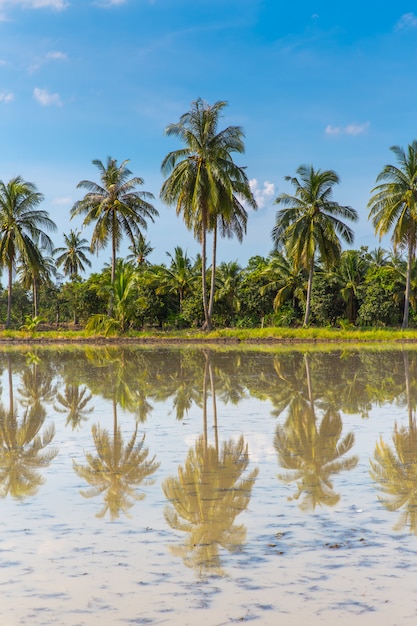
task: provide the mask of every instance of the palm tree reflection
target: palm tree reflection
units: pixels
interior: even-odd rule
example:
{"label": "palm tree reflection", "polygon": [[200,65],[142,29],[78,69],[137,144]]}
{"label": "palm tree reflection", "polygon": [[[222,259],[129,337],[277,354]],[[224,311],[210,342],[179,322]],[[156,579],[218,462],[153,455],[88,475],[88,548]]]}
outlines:
{"label": "palm tree reflection", "polygon": [[334,409],[326,411],[318,427],[316,418],[312,384],[308,358],[305,354],[305,374],[309,399],[303,401],[299,396],[297,402],[291,403],[287,421],[284,426],[278,425],[275,437],[274,445],[278,455],[278,461],[282,468],[289,471],[278,475],[279,479],[286,483],[296,482],[297,490],[290,500],[298,500],[302,497],[300,504],[302,510],[314,510],[317,505],[333,506],[340,500],[340,495],[334,491],[331,476],[342,471],[353,469],[358,464],[358,458],[354,456],[342,459],[352,448],[354,444],[354,433],[349,433],[341,439],[343,426],[340,413]]}
{"label": "palm tree reflection", "polygon": [[92,398],[92,394],[88,392],[87,388],[74,384],[66,384],[64,393],[62,394],[58,391],[56,398],[57,402],[54,406],[54,409],[58,412],[63,413],[67,413],[66,425],[71,425],[73,430],[78,429],[83,422],[88,420],[87,415],[94,411],[94,407],[89,407],[88,404]]}
{"label": "palm tree reflection", "polygon": [[97,455],[88,452],[85,454],[88,465],[81,465],[73,461],[73,466],[76,473],[91,485],[91,489],[79,491],[84,497],[89,498],[104,494],[104,503],[103,507],[96,516],[102,519],[108,511],[112,521],[117,519],[122,511],[127,515],[134,502],[144,499],[145,495],[137,490],[140,485],[147,485],[153,482],[148,478],[159,468],[159,463],[155,462],[155,457],[148,460],[149,450],[144,447],[145,435],[137,442],[138,428],[137,424],[128,444],[124,444],[120,428],[116,425],[112,436],[106,429],[101,429],[99,425],[93,425],[92,430],[93,440]]}
{"label": "palm tree reflection", "polygon": [[[170,503],[165,510],[166,521],[174,529],[188,533],[182,546],[169,547],[174,554],[182,557],[186,566],[194,568],[200,576],[207,575],[223,575],[219,547],[231,552],[240,549],[246,537],[246,527],[242,524],[235,524],[236,517],[247,508],[258,471],[256,468],[243,479],[242,476],[249,464],[248,447],[242,435],[237,441],[230,440],[223,443],[220,450],[218,440],[216,399],[213,372],[209,352],[205,352],[206,363],[203,381],[203,433],[189,450],[184,466],[178,466],[178,476],[170,477],[163,482],[163,491]],[[211,387],[214,416],[214,445],[208,443],[207,410],[208,380]]]}
{"label": "palm tree reflection", "polygon": [[381,494],[378,498],[389,511],[403,510],[397,523],[393,528],[400,531],[408,525],[411,533],[417,534],[417,431],[415,410],[417,397],[416,372],[410,377],[409,354],[404,351],[405,390],[408,413],[408,427],[395,425],[392,437],[394,448],[393,450],[381,437],[375,448],[374,457],[370,462],[371,467],[370,474]]}
{"label": "palm tree reflection", "polygon": [[52,424],[40,432],[45,420],[46,412],[38,398],[33,404],[29,403],[21,419],[18,418],[18,412],[14,405],[14,399],[11,362],[9,355],[8,364],[9,390],[9,410],[0,404],[0,496],[5,497],[10,494],[13,498],[22,499],[35,494],[44,480],[38,470],[47,467],[59,451],[54,448],[46,449],[52,441],[55,433],[54,425]]}

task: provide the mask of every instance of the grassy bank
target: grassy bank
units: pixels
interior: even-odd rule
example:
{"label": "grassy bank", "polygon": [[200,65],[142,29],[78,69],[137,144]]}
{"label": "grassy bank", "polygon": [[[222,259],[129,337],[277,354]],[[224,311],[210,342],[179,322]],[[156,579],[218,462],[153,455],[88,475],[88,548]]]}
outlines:
{"label": "grassy bank", "polygon": [[373,342],[394,343],[417,342],[417,329],[403,331],[395,329],[366,329],[300,328],[282,328],[273,327],[260,329],[220,329],[207,332],[196,330],[161,331],[155,330],[148,330],[141,332],[131,332],[124,335],[107,337],[99,334],[94,335],[88,334],[83,330],[38,330],[30,332],[22,330],[17,331],[7,330],[0,331],[0,342],[32,342],[36,343],[59,342],[98,342],[102,343],[127,342],[142,343],[161,342],[232,343],[236,342],[253,343],[272,343],[276,342],[289,343],[312,343],[347,342],[352,343]]}

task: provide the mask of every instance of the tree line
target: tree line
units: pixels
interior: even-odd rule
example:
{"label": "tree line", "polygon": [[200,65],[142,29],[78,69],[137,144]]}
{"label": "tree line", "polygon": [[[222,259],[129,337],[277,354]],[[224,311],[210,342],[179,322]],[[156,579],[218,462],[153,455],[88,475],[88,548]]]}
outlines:
{"label": "tree line", "polygon": [[[235,164],[234,155],[244,153],[244,132],[239,126],[218,127],[226,101],[217,101],[213,106],[198,98],[178,122],[167,126],[166,135],[178,138],[183,146],[167,155],[160,166],[165,177],[159,197],[179,214],[201,245],[201,254],[192,260],[180,246],[168,253],[168,264],[151,265],[147,258],[153,249],[144,234],[148,223],[158,216],[151,193],[140,189],[144,179],[133,175],[126,160],[120,164],[110,156],[105,163],[97,159],[92,162],[99,170],[99,182],[81,180],[76,187],[87,192],[71,209],[71,217],[83,216],[82,228],[94,225],[90,243],[77,228],[64,234],[64,247],[55,248],[50,235],[57,227],[46,211],[39,208],[43,198],[34,184],[18,176],[6,183],[0,181],[0,264],[7,272],[7,288],[0,296],[0,315],[7,327],[25,325],[32,328],[42,321],[59,325],[66,322],[83,323],[91,332],[124,332],[150,325],[211,329],[213,325],[251,327],[266,325],[387,325],[407,327],[416,317],[417,173],[417,140],[404,149],[394,145],[395,165],[386,165],[378,176],[368,204],[369,214],[377,235],[391,234],[392,250],[342,250],[342,243],[354,244],[354,233],[348,222],[358,221],[356,209],[336,203],[332,194],[339,181],[337,172],[301,165],[294,176],[286,176],[294,190],[293,194],[281,193],[274,201],[279,206],[271,233],[272,251],[266,256],[253,256],[244,269],[236,262],[217,264],[218,237],[237,237],[241,242],[247,230],[248,210],[258,208],[244,167]],[[91,264],[88,255],[111,245],[111,265],[83,280],[82,275]],[[128,238],[130,254],[125,258],[117,257],[123,238]],[[207,234],[213,235],[210,261],[207,249]]]}

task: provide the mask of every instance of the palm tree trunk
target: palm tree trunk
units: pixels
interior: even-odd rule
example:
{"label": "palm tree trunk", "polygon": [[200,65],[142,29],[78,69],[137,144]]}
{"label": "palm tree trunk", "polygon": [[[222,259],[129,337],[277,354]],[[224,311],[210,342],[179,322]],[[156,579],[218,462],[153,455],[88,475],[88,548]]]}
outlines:
{"label": "palm tree trunk", "polygon": [[414,248],[413,241],[410,240],[409,244],[407,264],[406,283],[405,295],[404,304],[404,310],[402,326],[402,330],[408,329],[409,315],[409,305],[410,295],[411,275],[412,265],[414,254]]}
{"label": "palm tree trunk", "polygon": [[11,318],[12,294],[12,282],[13,268],[12,263],[9,263],[8,274],[8,292],[7,311],[7,315],[6,326],[7,330],[10,326]]}
{"label": "palm tree trunk", "polygon": [[33,276],[33,281],[32,288],[33,296],[34,316],[35,317],[37,317],[38,313],[38,294],[36,278],[37,277]]}
{"label": "palm tree trunk", "polygon": [[202,218],[201,244],[202,246],[202,291],[203,307],[205,320],[202,326],[203,330],[211,330],[211,321],[209,317],[208,310],[207,300],[206,285],[206,259],[207,255],[206,250],[206,217],[205,212]]}
{"label": "palm tree trunk", "polygon": [[311,297],[313,277],[314,263],[314,255],[310,261],[309,268],[308,284],[307,287],[306,306],[305,315],[303,323],[303,327],[307,327],[309,322],[311,303]]}
{"label": "palm tree trunk", "polygon": [[210,324],[211,329],[211,324],[213,308],[214,304],[215,282],[216,272],[216,261],[217,239],[217,223],[216,223],[213,230],[213,235],[212,258],[211,280],[210,291],[210,295],[208,311],[208,315]]}
{"label": "palm tree trunk", "polygon": [[108,311],[108,315],[111,317],[113,314],[114,301],[114,297],[113,288],[115,283],[116,265],[116,255],[117,251],[116,249],[115,224],[114,213],[113,216],[113,220],[112,243],[112,247],[111,270],[111,287],[109,304]]}

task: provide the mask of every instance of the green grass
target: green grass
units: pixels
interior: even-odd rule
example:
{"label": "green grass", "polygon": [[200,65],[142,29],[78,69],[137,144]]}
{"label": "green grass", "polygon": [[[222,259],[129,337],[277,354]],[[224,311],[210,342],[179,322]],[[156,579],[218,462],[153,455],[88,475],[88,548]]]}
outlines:
{"label": "green grass", "polygon": [[0,331],[0,341],[33,342],[57,342],[61,341],[78,342],[96,342],[135,341],[199,342],[218,342],[273,343],[277,342],[290,343],[320,343],[339,342],[358,343],[367,342],[400,343],[417,341],[417,329],[403,331],[396,329],[383,329],[379,328],[359,329],[309,328],[305,329],[297,328],[282,328],[273,327],[260,329],[220,329],[207,332],[196,330],[161,331],[154,329],[143,331],[132,331],[124,335],[106,338],[101,334],[89,335],[83,330],[36,330],[32,331],[18,330],[6,330]]}

